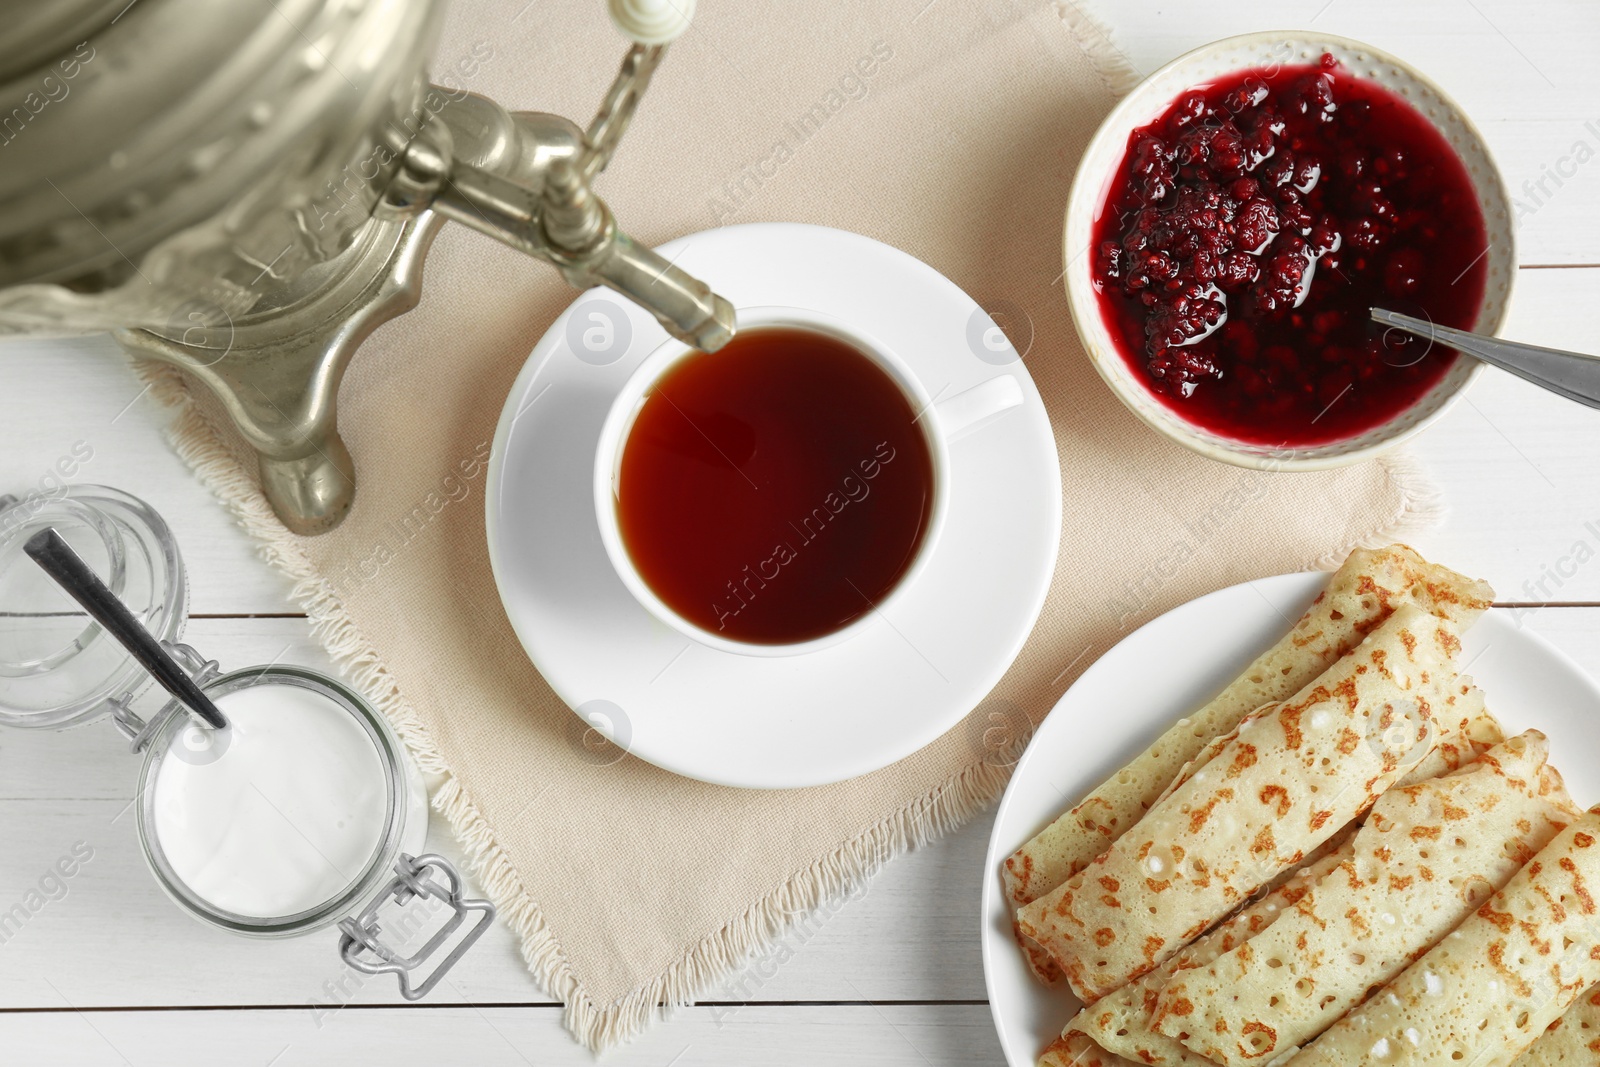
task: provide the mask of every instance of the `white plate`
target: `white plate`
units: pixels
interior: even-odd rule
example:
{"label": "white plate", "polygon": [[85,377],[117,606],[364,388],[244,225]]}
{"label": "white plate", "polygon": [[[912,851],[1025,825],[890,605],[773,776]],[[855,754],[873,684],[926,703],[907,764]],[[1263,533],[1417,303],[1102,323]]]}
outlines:
{"label": "white plate", "polygon": [[1005,374],[1018,381],[1024,402],[951,442],[949,518],[922,574],[876,623],[840,646],[786,658],[748,656],[706,648],[653,618],[628,592],[601,547],[591,474],[601,423],[626,376],[668,336],[649,314],[604,289],[582,295],[539,341],[506,401],[490,460],[486,524],[491,561],[508,617],[531,658],[553,689],[589,723],[632,753],[669,770],[714,783],[751,787],[801,787],[848,779],[906,757],[956,725],[1002,676],[1034,625],[1053,573],[1060,527],[1060,472],[1050,425],[1032,378],[980,307],[948,279],[907,254],[857,234],[798,224],[749,224],[694,234],[661,247],[661,253],[741,307],[778,305],[811,309],[843,320],[898,352],[936,400]]}
{"label": "white plate", "polygon": [[[1016,946],[998,872],[1005,857],[1143,749],[1179,717],[1199,707],[1290,627],[1327,582],[1323,574],[1291,574],[1227,588],[1182,605],[1133,632],[1084,672],[1047,717],[1018,764],[996,815],[983,872],[981,943],[988,995],[1002,1047],[1011,1067],[1034,1067],[1041,1050],[1055,1038],[1079,1006],[1065,986],[1046,988],[1031,976]],[[1517,612],[1496,609],[1484,616],[1464,635],[1463,664],[1486,694],[1488,707],[1510,734],[1535,727],[1550,736],[1552,759],[1580,805],[1600,802],[1600,772],[1591,755],[1600,751],[1600,686],[1567,656],[1520,625]]]}

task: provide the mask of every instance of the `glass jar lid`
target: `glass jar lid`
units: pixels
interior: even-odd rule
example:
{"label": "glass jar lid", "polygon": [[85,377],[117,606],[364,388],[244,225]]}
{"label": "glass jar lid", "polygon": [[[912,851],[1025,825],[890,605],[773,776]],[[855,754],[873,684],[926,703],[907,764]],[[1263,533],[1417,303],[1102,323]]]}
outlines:
{"label": "glass jar lid", "polygon": [[92,719],[128,704],[150,685],[150,676],[23,552],[23,545],[37,532],[52,526],[159,640],[176,642],[187,617],[187,584],[176,541],[159,515],[141,500],[113,488],[76,484],[47,495],[0,496],[0,724],[23,727],[63,727]]}

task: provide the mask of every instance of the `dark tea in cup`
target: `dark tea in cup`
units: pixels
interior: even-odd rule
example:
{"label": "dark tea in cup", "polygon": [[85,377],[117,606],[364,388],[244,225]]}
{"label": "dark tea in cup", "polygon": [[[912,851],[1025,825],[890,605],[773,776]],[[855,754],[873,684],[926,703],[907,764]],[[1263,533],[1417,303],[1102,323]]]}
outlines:
{"label": "dark tea in cup", "polygon": [[716,353],[690,353],[669,366],[646,394],[622,445],[615,488],[618,526],[627,554],[640,577],[667,607],[698,628],[728,640],[763,645],[793,645],[833,634],[873,611],[915,563],[933,517],[936,477],[930,447],[908,393],[878,361],[840,337],[791,325],[747,328]]}

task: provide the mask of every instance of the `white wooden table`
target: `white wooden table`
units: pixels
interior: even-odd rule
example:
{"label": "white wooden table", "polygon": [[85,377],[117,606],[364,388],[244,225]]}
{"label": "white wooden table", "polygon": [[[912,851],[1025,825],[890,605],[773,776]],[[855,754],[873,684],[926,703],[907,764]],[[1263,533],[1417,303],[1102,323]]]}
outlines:
{"label": "white wooden table", "polygon": [[[376,1063],[386,1059],[502,1065],[590,1063],[561,1027],[559,1008],[530,981],[509,934],[498,926],[424,1006],[403,1006],[388,979],[341,987],[330,935],[282,943],[249,943],[199,926],[170,905],[144,870],[127,810],[138,766],[108,724],[60,734],[0,733],[0,912],[20,900],[77,841],[93,849],[92,860],[17,932],[0,935],[0,1064],[269,1065]],[[1479,122],[1520,202],[1520,272],[1508,334],[1538,343],[1600,353],[1600,161],[1600,7],[1587,0],[1230,0],[1225,5],[1092,0],[1119,46],[1142,72],[1212,38],[1257,29],[1310,26],[1376,43],[1432,74]],[[684,1066],[745,1064],[998,1065],[977,946],[979,884],[988,817],[943,841],[892,863],[865,894],[698,1004],[606,1058],[609,1063]],[[257,559],[245,537],[167,448],[159,431],[164,418],[107,340],[13,344],[0,350],[0,488],[25,491],[75,447],[93,449],[77,478],[123,487],[151,501],[178,531],[192,576],[195,642],[226,664],[272,659],[326,666],[278,575]],[[1418,446],[1453,508],[1444,526],[1418,540],[1425,554],[1493,582],[1505,604],[1542,604],[1525,621],[1598,675],[1600,668],[1600,414],[1558,400],[1493,371]],[[431,846],[455,853],[441,829]]]}

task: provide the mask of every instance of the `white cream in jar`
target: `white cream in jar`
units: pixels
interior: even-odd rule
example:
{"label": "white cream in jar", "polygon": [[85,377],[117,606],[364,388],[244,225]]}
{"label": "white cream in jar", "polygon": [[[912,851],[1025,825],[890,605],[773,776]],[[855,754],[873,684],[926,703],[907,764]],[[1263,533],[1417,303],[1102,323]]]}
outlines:
{"label": "white cream in jar", "polygon": [[325,693],[298,685],[264,681],[214,697],[230,727],[218,734],[190,722],[172,734],[152,784],[151,830],[174,875],[191,893],[219,911],[256,919],[271,919],[307,912],[345,893],[361,879],[384,842],[389,825],[393,786],[373,736],[357,718]]}

